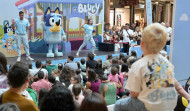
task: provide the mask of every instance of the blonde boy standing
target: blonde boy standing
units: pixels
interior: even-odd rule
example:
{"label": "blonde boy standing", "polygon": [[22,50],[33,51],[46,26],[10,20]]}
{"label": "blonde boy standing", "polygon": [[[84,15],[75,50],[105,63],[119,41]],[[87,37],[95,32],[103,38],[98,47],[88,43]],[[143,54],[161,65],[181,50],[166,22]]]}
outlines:
{"label": "blonde boy standing", "polygon": [[165,58],[161,55],[159,53],[164,47],[166,43],[167,39],[167,33],[162,25],[158,24],[159,23],[154,23],[145,28],[142,39],[141,44],[141,48],[144,54],[144,57],[133,64],[129,73],[129,77],[127,82],[126,89],[130,90],[131,92],[131,97],[129,98],[122,99],[116,102],[114,109],[116,111],[167,111],[171,111],[175,108],[177,101],[177,95],[174,84],[174,66]]}

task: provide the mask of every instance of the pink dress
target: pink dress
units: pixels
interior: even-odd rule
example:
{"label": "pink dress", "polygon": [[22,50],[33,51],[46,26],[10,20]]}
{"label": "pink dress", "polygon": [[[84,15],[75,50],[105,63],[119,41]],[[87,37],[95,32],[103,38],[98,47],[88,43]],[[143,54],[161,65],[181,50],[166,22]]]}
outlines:
{"label": "pink dress", "polygon": [[[112,82],[114,82],[119,83],[118,74],[114,75],[110,74],[111,75],[108,75],[109,80]],[[121,83],[123,87],[124,80],[124,78],[121,72],[120,74],[119,74],[121,78]],[[124,92],[124,88],[120,88],[122,89],[117,89],[117,94],[119,94],[119,92]]]}
{"label": "pink dress", "polygon": [[109,76],[108,74],[108,78],[111,82],[115,82],[118,83],[119,82],[118,75],[119,74],[114,75],[110,74]]}
{"label": "pink dress", "polygon": [[42,80],[38,80],[37,82],[32,83],[32,86],[31,84],[33,91],[34,89],[37,93],[38,98],[39,96],[39,94],[40,90],[44,88],[45,89],[49,90],[51,87],[51,83],[45,80],[46,79],[40,79]]}

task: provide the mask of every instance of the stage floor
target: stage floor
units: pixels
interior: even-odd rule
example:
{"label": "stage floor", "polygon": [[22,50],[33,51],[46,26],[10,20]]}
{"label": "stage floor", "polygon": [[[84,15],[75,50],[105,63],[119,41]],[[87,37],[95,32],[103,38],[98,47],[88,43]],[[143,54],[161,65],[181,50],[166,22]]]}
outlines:
{"label": "stage floor", "polygon": [[[82,51],[81,51],[78,57],[76,56],[76,52],[78,51],[66,52],[68,53],[63,53],[63,57],[59,57],[49,58],[46,57],[46,54],[31,54],[31,57],[35,60],[33,61],[26,61],[26,57],[27,56],[23,55],[22,54],[21,61],[27,63],[32,63],[38,60],[43,61],[45,61],[49,59],[53,61],[56,60],[62,60],[67,59],[68,56],[71,55],[75,57],[76,58],[77,58],[86,57],[87,55],[90,51],[88,50],[84,50]],[[95,52],[96,56],[101,56],[111,54],[120,54],[120,52],[110,52],[100,51],[96,50]],[[9,66],[11,64],[12,64],[16,63],[17,57],[9,57],[7,58]]]}

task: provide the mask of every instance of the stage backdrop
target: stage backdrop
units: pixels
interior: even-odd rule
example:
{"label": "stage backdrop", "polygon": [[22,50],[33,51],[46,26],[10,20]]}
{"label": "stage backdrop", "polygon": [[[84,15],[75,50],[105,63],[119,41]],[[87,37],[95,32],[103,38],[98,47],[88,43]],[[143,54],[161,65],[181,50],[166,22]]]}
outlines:
{"label": "stage backdrop", "polygon": [[[181,81],[182,82],[180,83],[184,85],[186,81],[186,80],[183,79],[188,79],[190,76],[190,49],[189,51],[190,45],[190,13],[189,9],[190,11],[189,3],[190,5],[190,0],[175,0],[174,11],[173,28],[174,36],[172,40],[173,41],[171,45],[171,53],[169,54],[173,55],[171,57],[173,65],[174,63],[175,69],[175,77],[176,79]],[[182,81],[180,80],[184,80]]]}
{"label": "stage backdrop", "polygon": [[[43,33],[41,23],[44,13],[47,7],[51,7],[52,12],[58,6],[63,16],[62,22],[62,26],[66,34],[67,38],[67,42],[60,42],[59,46],[59,50],[66,51],[67,48],[68,50],[68,44],[70,49],[75,49],[79,48],[79,47],[82,42],[84,35],[84,30],[78,27],[80,27],[83,23],[84,25],[84,20],[86,20],[89,18],[93,19],[94,23],[100,23],[104,21],[104,5],[103,0],[2,0],[0,4],[0,11],[1,15],[0,22],[0,51],[4,53],[7,57],[12,57],[17,56],[16,47],[16,43],[14,38],[13,31],[11,28],[11,20],[19,17],[18,13],[20,10],[24,11],[25,17],[30,21],[28,22],[33,23],[32,29],[29,33],[28,31],[28,36],[30,47],[30,52],[33,53],[46,53],[47,51],[48,46],[46,44],[43,39]],[[102,30],[103,26],[101,25],[93,29],[96,31],[94,34],[95,37],[99,37],[99,39],[95,39],[96,42],[100,42],[102,37]],[[24,49],[22,45],[22,53],[24,53]],[[75,44],[78,43],[78,45]],[[67,44],[67,46],[64,45]],[[77,41],[76,43],[74,42]]]}

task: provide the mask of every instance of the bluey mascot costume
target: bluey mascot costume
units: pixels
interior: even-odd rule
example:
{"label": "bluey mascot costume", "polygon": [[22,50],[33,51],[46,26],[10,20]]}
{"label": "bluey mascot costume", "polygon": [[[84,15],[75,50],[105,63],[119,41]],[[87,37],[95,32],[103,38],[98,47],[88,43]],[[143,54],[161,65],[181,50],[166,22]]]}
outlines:
{"label": "bluey mascot costume", "polygon": [[[63,53],[62,52],[58,52],[58,43],[61,42],[62,38],[62,34],[63,35],[63,39],[67,39],[66,38],[63,28],[61,27],[62,23],[62,14],[61,16],[60,11],[58,7],[55,9],[54,13],[51,13],[50,7],[48,7],[45,12],[44,15],[44,22],[42,22],[43,29],[44,33],[44,40],[48,43],[49,47],[48,50],[47,57],[51,57],[58,56],[58,57],[63,56]],[[54,54],[52,51],[54,48]]]}

